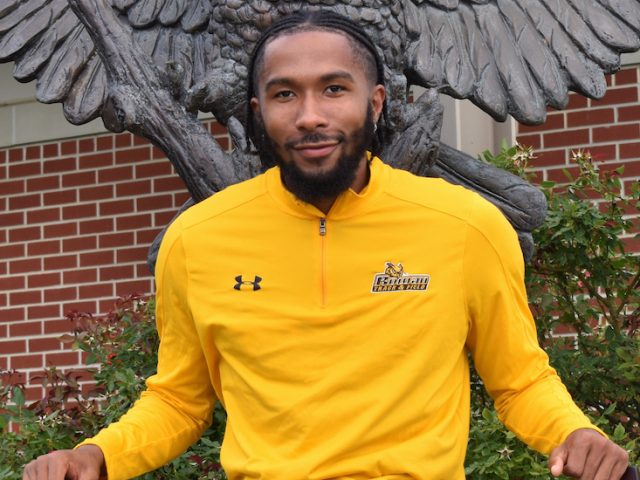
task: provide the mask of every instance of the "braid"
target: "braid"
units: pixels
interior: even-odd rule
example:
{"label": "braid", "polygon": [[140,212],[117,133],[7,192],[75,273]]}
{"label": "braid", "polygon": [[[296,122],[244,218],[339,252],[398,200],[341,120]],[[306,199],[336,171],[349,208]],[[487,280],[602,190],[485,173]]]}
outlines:
{"label": "braid", "polygon": [[[315,30],[324,30],[337,31],[346,35],[356,52],[361,54],[367,70],[376,75],[376,84],[385,86],[384,77],[384,66],[373,42],[364,30],[359,24],[348,18],[332,11],[319,9],[320,10],[304,10],[282,17],[268,27],[259,38],[253,50],[250,60],[248,71],[247,100],[247,134],[255,146],[256,143],[253,111],[250,105],[251,99],[256,96],[257,77],[264,58],[264,51],[267,43],[280,35]],[[376,155],[384,144],[384,128],[377,128],[375,145],[371,148]],[[382,115],[378,121],[388,125],[386,101],[383,106]]]}

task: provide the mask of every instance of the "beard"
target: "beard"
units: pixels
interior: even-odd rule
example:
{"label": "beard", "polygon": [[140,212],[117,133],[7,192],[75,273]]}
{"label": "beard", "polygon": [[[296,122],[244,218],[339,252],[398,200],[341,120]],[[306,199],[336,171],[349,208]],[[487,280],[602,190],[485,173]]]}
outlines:
{"label": "beard", "polygon": [[349,188],[354,182],[359,165],[366,152],[372,146],[375,133],[375,129],[372,106],[369,104],[364,124],[348,136],[341,134],[334,136],[328,136],[321,133],[311,133],[297,139],[293,142],[288,142],[284,147],[289,150],[298,144],[313,143],[328,141],[337,141],[345,145],[344,151],[333,168],[320,172],[306,172],[292,161],[285,161],[277,151],[275,144],[267,134],[263,122],[256,116],[254,129],[258,145],[256,145],[263,167],[279,166],[282,181],[287,190],[304,202],[314,204],[321,199],[334,198]]}

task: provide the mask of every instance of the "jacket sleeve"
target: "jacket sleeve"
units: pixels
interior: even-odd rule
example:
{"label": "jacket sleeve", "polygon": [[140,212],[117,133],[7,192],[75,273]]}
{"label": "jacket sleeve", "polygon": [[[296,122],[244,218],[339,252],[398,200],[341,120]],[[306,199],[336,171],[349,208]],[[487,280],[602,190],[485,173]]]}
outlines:
{"label": "jacket sleeve", "polygon": [[464,259],[465,295],[470,322],[467,345],[472,354],[476,368],[492,398],[501,421],[523,441],[540,452],[547,453],[564,441],[569,434],[578,428],[591,428],[597,430],[575,404],[554,369],[550,367],[548,357],[538,344],[535,324],[529,309],[524,283],[524,262],[515,232],[499,210],[484,200],[478,199],[473,206],[473,219],[468,227]]}
{"label": "jacket sleeve", "polygon": [[156,316],[160,342],[157,373],[146,381],[147,387],[140,398],[118,422],[112,424],[81,444],[95,444],[103,450],[109,480],[130,478],[155,469],[167,463],[182,453],[199,438],[209,425],[216,398],[211,382],[205,358],[187,300],[188,278],[178,219],[167,232],[160,249],[156,271]]}

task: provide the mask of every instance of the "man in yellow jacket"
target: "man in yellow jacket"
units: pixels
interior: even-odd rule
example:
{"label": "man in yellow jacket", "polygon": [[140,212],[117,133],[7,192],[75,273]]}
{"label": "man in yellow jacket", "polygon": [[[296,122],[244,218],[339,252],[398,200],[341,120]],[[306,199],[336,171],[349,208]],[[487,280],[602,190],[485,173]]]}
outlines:
{"label": "man in yellow jacket", "polygon": [[469,426],[469,367],[466,352],[470,352],[505,424],[530,446],[550,454],[551,474],[568,474],[584,480],[620,479],[627,466],[627,454],[598,431],[576,407],[538,344],[523,285],[523,263],[515,232],[496,208],[474,193],[436,179],[421,178],[389,167],[368,151],[377,140],[376,127],[385,108],[384,74],[374,46],[358,26],[335,14],[321,11],[290,16],[273,25],[258,42],[249,73],[250,133],[264,163],[277,165],[258,177],[225,190],[189,209],[172,224],[163,241],[157,264],[157,320],[161,341],[157,374],[150,378],[143,396],[124,417],[72,451],[54,452],[31,463],[25,468],[24,479],[84,480],[129,478],[157,468],[183,452],[208,427],[216,398],[222,402],[229,416],[220,459],[229,479],[388,479],[461,480]]}

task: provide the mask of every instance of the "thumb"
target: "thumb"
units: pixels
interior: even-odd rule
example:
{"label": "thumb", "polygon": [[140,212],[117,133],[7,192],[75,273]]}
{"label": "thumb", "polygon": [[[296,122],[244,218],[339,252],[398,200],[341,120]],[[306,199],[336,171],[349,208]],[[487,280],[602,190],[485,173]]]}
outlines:
{"label": "thumb", "polygon": [[553,450],[550,455],[548,464],[551,473],[554,477],[558,477],[562,474],[567,460],[568,451],[563,444]]}

